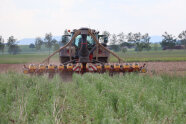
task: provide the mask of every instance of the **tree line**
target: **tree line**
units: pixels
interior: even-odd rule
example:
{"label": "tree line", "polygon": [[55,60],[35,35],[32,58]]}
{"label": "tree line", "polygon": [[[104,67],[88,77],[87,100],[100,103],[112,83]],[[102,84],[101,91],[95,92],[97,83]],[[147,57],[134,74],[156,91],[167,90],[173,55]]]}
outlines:
{"label": "tree line", "polygon": [[[144,34],[138,33],[133,33],[131,32],[127,34],[125,34],[122,32],[118,34],[112,34],[112,35],[107,31],[105,31],[102,33],[108,36],[110,40],[109,44],[111,49],[115,51],[121,51],[126,52],[127,50],[127,48],[135,48],[135,51],[141,51],[145,50],[149,51],[151,49],[151,45],[150,40],[151,38],[148,33]],[[186,30],[184,31],[182,31],[178,36],[178,37],[173,36],[173,35],[166,32],[162,35],[162,41],[160,41],[160,46],[161,44],[162,49],[172,49],[176,48],[178,49],[185,48],[186,50]],[[157,45],[156,43],[155,46]]]}
{"label": "tree line", "polygon": [[178,49],[185,48],[186,50],[186,30],[184,31],[183,31],[176,37],[173,35],[166,32],[162,35],[163,39],[161,43],[160,43],[163,49],[172,49],[177,48]]}
{"label": "tree line", "polygon": [[135,48],[136,51],[140,51],[145,50],[143,49],[149,50],[151,49],[150,42],[150,37],[148,33],[147,33],[143,35],[139,32],[140,33],[133,33],[131,32],[125,35],[122,31],[121,33],[117,34],[119,35],[113,34],[109,36],[110,40],[109,45],[112,50],[116,51],[120,51],[120,50],[124,52],[128,49],[126,48]]}
{"label": "tree line", "polygon": [[2,53],[3,55],[5,47],[6,46],[8,47],[8,53],[11,54],[15,55],[16,54],[20,52],[21,50],[19,46],[17,45],[16,40],[14,37],[15,36],[10,36],[8,39],[6,44],[5,43],[3,38],[2,37],[1,35],[0,38],[0,50]]}
{"label": "tree line", "polygon": [[[44,39],[43,39],[40,37],[36,37],[35,39],[35,43],[31,43],[29,46],[29,48],[35,49],[34,48],[37,50],[41,50],[41,47],[44,46],[49,49],[49,55],[51,50],[51,49],[55,50],[59,49],[61,43],[63,46],[69,39],[70,38],[66,35],[70,35],[68,31],[67,32],[67,28],[64,32],[64,34],[61,38],[60,42],[59,42],[55,39],[53,38],[52,33],[46,33]],[[15,36],[10,36],[5,44],[5,41],[1,35],[0,38],[0,52],[3,54],[6,46],[8,49],[8,53],[11,54],[15,55],[16,54],[20,52],[21,52],[21,50],[17,43],[16,42],[17,40],[13,37]]]}
{"label": "tree line", "polygon": [[[121,51],[126,52],[128,48],[134,48],[136,52],[137,51],[141,51],[145,50],[149,51],[151,49],[151,45],[150,40],[151,38],[148,33],[144,34],[138,33],[133,33],[131,32],[127,34],[125,34],[122,32],[118,34],[111,34],[107,31],[103,31],[102,34],[107,36],[109,40],[104,40],[105,37],[101,37],[100,41],[103,43],[108,45],[110,49],[114,50],[115,51]],[[49,54],[50,54],[51,49],[55,50],[59,49],[60,45],[63,45],[70,40],[68,36],[69,35],[70,35],[66,28],[64,34],[61,38],[59,42],[55,39],[53,37],[51,33],[46,33],[44,39],[43,39],[40,37],[36,37],[35,39],[35,43],[30,44],[29,47],[30,48],[38,50],[41,50],[41,47],[44,46],[47,48],[48,48]],[[163,38],[160,44],[163,49],[173,49],[178,45],[182,45],[182,47],[186,48],[186,30],[184,30],[176,37],[173,35],[166,32],[162,35]],[[19,46],[17,45],[16,40],[14,37],[15,36],[10,36],[7,41],[7,43],[5,43],[5,41],[1,35],[0,38],[0,52],[3,53],[6,46],[7,48],[8,46],[8,53],[13,55],[19,53],[21,50]]]}
{"label": "tree line", "polygon": [[69,41],[69,37],[66,35],[70,35],[68,31],[66,30],[68,29],[65,29],[63,37],[62,35],[61,38],[59,42],[55,39],[53,37],[51,33],[46,33],[44,39],[40,38],[42,37],[37,37],[35,40],[35,44],[31,44],[30,43],[29,48],[36,48],[36,50],[41,50],[41,47],[44,46],[47,48],[48,48],[49,52],[49,55],[52,48],[54,49],[52,50],[56,50],[59,49],[61,43],[62,45],[66,44],[67,41]]}

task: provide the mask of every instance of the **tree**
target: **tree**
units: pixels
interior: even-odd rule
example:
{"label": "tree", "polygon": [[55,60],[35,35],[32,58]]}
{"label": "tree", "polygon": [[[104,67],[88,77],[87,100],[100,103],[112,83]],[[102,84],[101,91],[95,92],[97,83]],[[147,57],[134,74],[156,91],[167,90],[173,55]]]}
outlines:
{"label": "tree", "polygon": [[135,42],[134,35],[131,31],[130,33],[128,33],[127,37],[126,35],[127,42]]}
{"label": "tree", "polygon": [[14,46],[15,46],[16,39],[14,39],[14,36],[10,36],[8,39],[7,45],[9,54],[12,54]]}
{"label": "tree", "polygon": [[33,48],[35,48],[35,46],[32,42],[29,46],[29,48],[31,48],[33,52]]}
{"label": "tree", "polygon": [[137,51],[141,51],[145,49],[148,50],[152,49],[151,48],[150,43],[150,37],[148,33],[147,33],[144,35],[143,36],[140,32],[138,33],[129,33],[126,38],[129,43],[130,46],[135,46],[135,50]]}
{"label": "tree", "polygon": [[2,36],[0,36],[0,50],[2,53],[3,55],[4,51],[5,45],[4,42],[4,38],[3,40]]}
{"label": "tree", "polygon": [[53,39],[52,42],[53,42],[53,46],[54,48],[53,49],[54,51],[59,49],[59,44],[57,40],[55,39]]}
{"label": "tree", "polygon": [[135,38],[133,40],[135,41],[133,41],[136,46],[136,49],[134,50],[138,51],[142,51],[143,49],[144,44],[145,43],[141,42],[142,36],[140,32],[138,33],[133,34],[133,38]]}
{"label": "tree", "polygon": [[115,51],[119,51],[120,49],[119,50],[119,45],[117,45],[117,38],[116,34],[113,34],[111,40],[110,41],[110,45],[111,49]]}
{"label": "tree", "polygon": [[184,31],[182,31],[179,35],[178,37],[181,42],[182,46],[183,44],[186,50],[186,30]]}
{"label": "tree", "polygon": [[56,42],[54,45],[54,51],[58,50],[60,47],[58,43]]}
{"label": "tree", "polygon": [[13,54],[14,55],[20,52],[21,50],[19,47],[16,43],[16,38],[15,40],[14,36],[10,36],[8,39],[7,46],[8,46],[8,50],[9,54]]}
{"label": "tree", "polygon": [[110,45],[116,45],[117,43],[117,38],[116,34],[113,34],[111,40],[110,41]]}
{"label": "tree", "polygon": [[20,51],[21,53],[21,51],[20,47],[16,44],[14,47],[13,51],[13,55],[18,54]]}
{"label": "tree", "polygon": [[45,41],[45,45],[49,50],[49,56],[50,54],[50,50],[52,47],[56,42],[56,40],[54,39],[52,39],[52,34],[50,33],[47,34],[46,32],[44,40]]}
{"label": "tree", "polygon": [[151,49],[151,44],[150,46],[151,42],[150,44],[150,38],[151,38],[147,32],[144,36],[143,34],[141,38],[143,46],[142,47],[148,51]]}
{"label": "tree", "polygon": [[123,32],[120,33],[116,36],[118,36],[118,40],[119,44],[122,44],[127,41],[125,41],[125,36]]}
{"label": "tree", "polygon": [[127,34],[126,37],[126,43],[125,41],[122,45],[121,43],[121,46],[128,46],[126,47],[131,48],[135,46],[135,43],[134,34],[131,32]]}
{"label": "tree", "polygon": [[38,36],[35,40],[35,46],[36,50],[40,50],[43,43],[43,40],[39,37]]}
{"label": "tree", "polygon": [[168,48],[169,48],[171,49],[175,47],[176,43],[176,39],[173,35],[169,34],[166,32],[164,32],[166,33],[162,35],[163,37],[163,39],[161,43],[160,43],[163,49]]}
{"label": "tree", "polygon": [[124,53],[128,52],[127,51],[127,47],[129,46],[129,44],[126,40],[126,35],[122,32],[117,35],[118,39],[119,46],[121,51]]}

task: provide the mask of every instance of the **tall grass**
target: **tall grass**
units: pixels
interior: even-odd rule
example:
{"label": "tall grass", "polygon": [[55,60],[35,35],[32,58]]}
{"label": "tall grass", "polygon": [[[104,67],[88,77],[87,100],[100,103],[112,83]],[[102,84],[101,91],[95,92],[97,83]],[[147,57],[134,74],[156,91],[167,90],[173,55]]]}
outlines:
{"label": "tall grass", "polygon": [[101,75],[97,74],[73,75],[73,82],[62,82],[60,77],[56,76],[50,80],[46,77],[32,77],[20,74],[9,72],[9,73],[0,75],[0,123],[4,124],[13,122],[18,123],[43,123],[47,124],[54,123],[96,123],[94,124],[101,123],[110,124],[119,123],[158,123],[173,123],[182,124],[186,123],[186,77],[155,76],[153,77],[134,74],[128,74],[124,76],[118,75],[111,77],[106,74]]}

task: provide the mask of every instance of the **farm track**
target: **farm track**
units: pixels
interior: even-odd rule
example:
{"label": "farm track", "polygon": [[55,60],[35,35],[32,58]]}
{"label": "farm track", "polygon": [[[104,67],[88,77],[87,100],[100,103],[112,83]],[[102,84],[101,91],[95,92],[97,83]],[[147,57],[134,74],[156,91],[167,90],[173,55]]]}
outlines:
{"label": "farm track", "polygon": [[[173,74],[185,76],[186,74],[186,62],[144,62],[147,64],[148,74],[152,75],[156,73],[159,74],[166,74],[175,75]],[[12,71],[20,73],[22,72],[22,68],[24,64],[0,64],[0,73],[5,73],[9,71]],[[143,62],[140,62],[140,64],[143,64]]]}

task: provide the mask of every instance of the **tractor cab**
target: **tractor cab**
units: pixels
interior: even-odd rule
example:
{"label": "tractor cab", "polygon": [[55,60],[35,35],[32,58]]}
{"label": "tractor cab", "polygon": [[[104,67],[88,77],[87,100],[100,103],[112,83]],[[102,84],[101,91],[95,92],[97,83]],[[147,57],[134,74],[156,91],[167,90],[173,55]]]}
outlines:
{"label": "tractor cab", "polygon": [[[102,45],[106,47],[106,43],[105,45],[104,42],[108,42],[105,40],[108,40],[107,36],[103,35],[99,35],[99,32],[95,30],[86,28],[81,28],[80,30],[79,28],[80,34],[76,36],[72,44],[64,49],[60,51],[60,57],[61,63],[65,63],[72,60],[76,60],[83,63],[91,62],[94,58],[94,61],[96,56],[97,56],[97,60],[98,60],[102,61],[107,62],[109,54],[109,53],[105,51],[97,46],[96,47],[96,43],[93,38],[89,33],[88,31],[92,30],[91,31],[91,32],[96,38],[99,41],[100,38],[105,39]],[[75,35],[76,29],[75,29],[70,33],[72,34],[67,36],[70,36],[70,40]]]}
{"label": "tractor cab", "polygon": [[[95,42],[91,36],[87,35],[86,39],[87,47],[89,50],[93,47],[95,46]],[[81,45],[83,42],[82,35],[78,35],[75,39],[74,46],[79,49],[80,49]]]}

